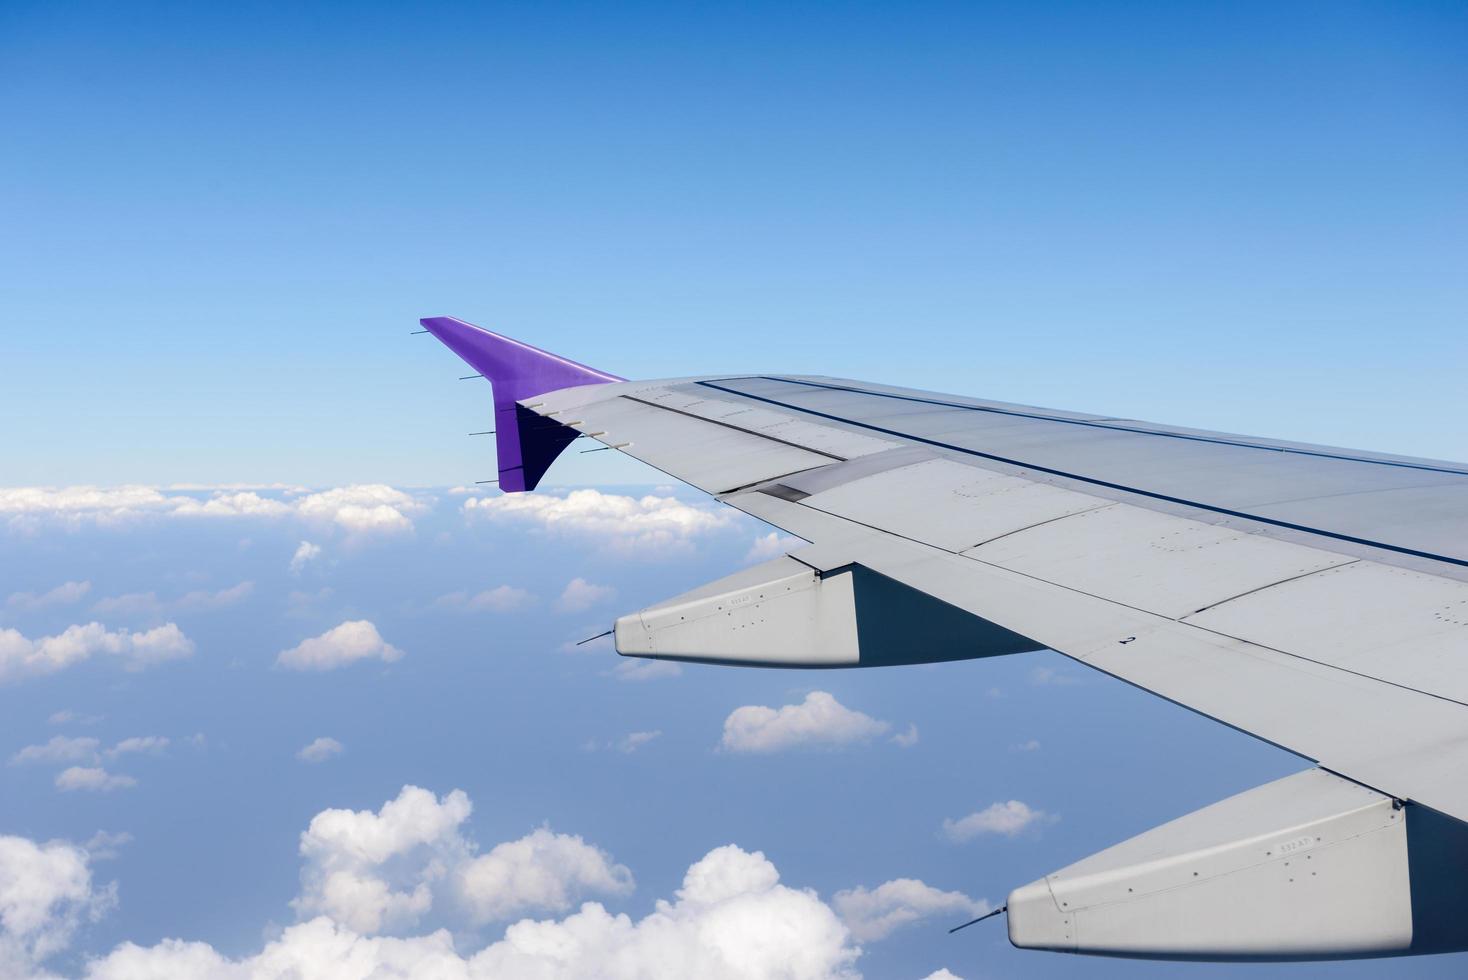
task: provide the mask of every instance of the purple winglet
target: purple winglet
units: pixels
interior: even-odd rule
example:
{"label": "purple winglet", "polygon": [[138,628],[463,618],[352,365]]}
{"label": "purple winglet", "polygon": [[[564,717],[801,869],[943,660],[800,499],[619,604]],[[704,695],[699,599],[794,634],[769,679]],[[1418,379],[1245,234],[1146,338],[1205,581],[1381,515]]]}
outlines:
{"label": "purple winglet", "polygon": [[516,402],[562,388],[624,380],[451,317],[422,318],[419,323],[492,383],[500,489],[507,492],[532,491],[552,462],[579,433],[573,429],[518,406]]}

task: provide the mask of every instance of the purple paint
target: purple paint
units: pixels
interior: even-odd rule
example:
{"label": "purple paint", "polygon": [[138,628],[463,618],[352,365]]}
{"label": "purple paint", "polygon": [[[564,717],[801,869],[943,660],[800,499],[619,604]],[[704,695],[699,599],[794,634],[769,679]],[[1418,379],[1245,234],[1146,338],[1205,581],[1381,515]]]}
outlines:
{"label": "purple paint", "polygon": [[518,406],[516,402],[559,389],[624,380],[451,317],[422,318],[419,323],[492,383],[500,490],[507,492],[531,491],[560,452],[576,438],[579,432]]}

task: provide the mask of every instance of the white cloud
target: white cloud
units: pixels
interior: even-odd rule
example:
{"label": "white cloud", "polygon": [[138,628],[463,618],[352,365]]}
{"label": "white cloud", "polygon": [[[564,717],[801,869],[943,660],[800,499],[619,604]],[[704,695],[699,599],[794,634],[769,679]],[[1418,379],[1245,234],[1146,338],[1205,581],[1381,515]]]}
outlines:
{"label": "white cloud", "polygon": [[755,705],[748,705],[735,709],[725,720],[721,746],[728,751],[750,753],[769,753],[802,746],[835,748],[866,741],[886,733],[891,727],[889,723],[845,707],[826,691],[812,691],[801,704],[786,705],[778,709]]}
{"label": "white cloud", "polygon": [[465,591],[459,591],[442,596],[435,600],[434,605],[439,608],[458,610],[468,612],[488,611],[493,612],[509,612],[524,608],[535,601],[535,597],[527,590],[507,585],[502,585],[472,594]]}
{"label": "white cloud", "polygon": [[321,546],[308,541],[302,540],[295,551],[289,564],[289,570],[292,574],[299,575],[306,565],[319,558],[323,550]]}
{"label": "white cloud", "polygon": [[257,489],[279,493],[280,487],[260,487],[256,489],[140,486],[102,487],[89,486],[0,488],[0,518],[13,529],[29,530],[51,521],[73,529],[85,525],[116,526],[151,518],[178,517],[192,519],[225,518],[281,519],[293,517],[317,526],[336,528],[352,536],[402,532],[413,529],[412,517],[426,510],[429,504],[391,486],[375,484],[350,486],[303,494],[287,492],[284,497],[262,495]]}
{"label": "white cloud", "polygon": [[853,964],[861,953],[836,915],[813,892],[781,885],[776,868],[761,854],[729,845],[713,850],[688,869],[681,888],[641,920],[609,912],[598,902],[588,902],[562,920],[521,920],[508,927],[503,938],[474,954],[459,955],[448,930],[406,938],[366,937],[324,916],[290,927],[254,956],[231,961],[206,944],[167,940],[148,948],[124,942],[105,957],[88,963],[87,980],[191,980],[202,977],[248,980],[293,976],[328,976],[351,980],[395,977],[452,980],[733,980],[859,980]]}
{"label": "white cloud", "polygon": [[167,737],[157,736],[129,737],[109,748],[103,749],[98,739],[91,737],[72,737],[57,735],[43,744],[27,746],[16,752],[10,759],[10,765],[29,764],[57,764],[81,762],[95,764],[105,757],[114,759],[122,755],[140,753],[161,754],[171,742]]}
{"label": "white cloud", "polygon": [[1012,837],[1039,823],[1053,822],[1057,817],[1017,800],[1010,800],[1006,802],[997,802],[984,809],[955,820],[950,818],[943,821],[943,831],[948,838],[956,842],[964,842],[984,834],[994,834]]}
{"label": "white cloud", "polygon": [[404,492],[385,485],[373,484],[343,487],[304,496],[294,502],[295,510],[306,520],[335,526],[355,535],[382,533],[397,533],[413,530],[411,516],[426,510],[427,505]]}
{"label": "white cloud", "polygon": [[48,723],[54,725],[75,723],[88,725],[99,723],[104,719],[102,715],[82,715],[71,709],[62,709],[51,714],[48,718]]}
{"label": "white cloud", "polygon": [[910,748],[918,744],[920,738],[918,729],[915,723],[910,723],[906,731],[895,733],[891,738],[890,741],[902,748]]}
{"label": "white cloud", "polygon": [[1067,686],[1081,683],[1081,678],[1070,672],[1057,670],[1047,666],[1036,666],[1030,673],[1031,683],[1037,686]]}
{"label": "white cloud", "polygon": [[9,761],[11,765],[30,764],[51,764],[86,761],[95,761],[99,756],[100,743],[98,739],[89,737],[71,737],[58,735],[53,737],[44,744],[27,746],[14,753]]}
{"label": "white cloud", "polygon": [[631,732],[616,743],[618,750],[625,754],[631,754],[643,746],[662,736],[661,730]]}
{"label": "white cloud", "polygon": [[580,577],[575,577],[567,584],[556,602],[557,610],[563,612],[583,612],[616,596],[616,588],[591,583]]}
{"label": "white cloud", "polygon": [[245,600],[254,592],[254,582],[244,581],[234,586],[216,591],[195,590],[171,600],[160,600],[155,592],[133,593],[101,599],[93,605],[92,611],[101,615],[160,616],[169,613],[187,613],[213,611],[231,607]]}
{"label": "white cloud", "polygon": [[141,736],[124,739],[105,751],[105,755],[111,759],[126,754],[160,754],[168,748],[171,739],[161,736]]}
{"label": "white cloud", "polygon": [[619,752],[623,754],[633,754],[641,748],[662,736],[661,730],[631,732],[619,738],[605,740],[594,738],[586,740],[582,747],[585,751],[592,752],[606,750]]}
{"label": "white cloud", "polygon": [[300,853],[306,862],[301,875],[302,893],[292,904],[301,917],[322,913],[362,934],[414,924],[432,905],[431,881],[443,877],[445,865],[463,862],[467,847],[458,830],[473,809],[468,796],[458,789],[439,799],[427,790],[406,785],[398,796],[375,812],[331,809],[317,813],[300,839]]}
{"label": "white cloud", "polygon": [[23,837],[0,834],[0,975],[11,977],[33,976],[41,962],[65,948],[81,922],[97,919],[115,904],[115,887],[94,888],[86,851],[69,843],[57,841],[39,843]]}
{"label": "white cloud", "polygon": [[68,581],[44,593],[18,592],[11,594],[7,599],[5,604],[7,609],[18,612],[28,612],[56,606],[73,604],[81,600],[91,590],[91,583],[87,581]]}
{"label": "white cloud", "polygon": [[677,662],[645,658],[623,658],[607,673],[621,681],[639,682],[681,675],[681,667]]}
{"label": "white cloud", "polygon": [[963,980],[963,978],[953,973],[946,968],[941,968],[921,979],[923,980]]}
{"label": "white cloud", "polygon": [[74,766],[64,770],[55,777],[55,786],[62,791],[75,791],[79,790],[103,792],[129,788],[137,785],[137,780],[127,775],[110,773],[99,767]]}
{"label": "white cloud", "polygon": [[771,560],[779,557],[806,544],[802,539],[772,531],[756,538],[744,558],[745,563],[752,563]]}
{"label": "white cloud", "polygon": [[116,857],[120,848],[132,842],[133,838],[131,834],[126,832],[118,832],[98,831],[82,845],[91,861],[109,860]]}
{"label": "white cloud", "polygon": [[696,537],[733,526],[738,517],[730,509],[691,505],[669,496],[648,495],[640,498],[604,493],[594,489],[579,489],[562,496],[545,493],[471,497],[463,502],[465,517],[530,523],[554,532],[571,533],[603,539],[611,548],[631,553],[664,554],[689,546]]}
{"label": "white cloud", "polygon": [[831,903],[858,942],[870,942],[882,939],[900,927],[932,915],[951,915],[969,918],[989,912],[990,906],[986,901],[977,901],[960,892],[940,890],[915,879],[903,878],[886,882],[870,890],[862,887],[836,892]]}
{"label": "white cloud", "polygon": [[171,622],[146,631],[131,632],[127,630],[109,631],[101,623],[93,622],[85,625],[72,625],[60,634],[32,640],[12,629],[0,629],[0,683],[52,673],[86,660],[96,654],[106,654],[120,657],[126,670],[138,670],[164,661],[191,656],[195,645]]}
{"label": "white cloud", "polygon": [[177,498],[170,498],[154,487],[126,486],[107,488],[76,486],[64,488],[38,487],[0,488],[0,513],[12,527],[27,527],[42,519],[58,519],[72,527],[91,520],[100,524],[113,524],[143,516],[171,511],[175,506]]}
{"label": "white cloud", "polygon": [[319,737],[298,751],[295,757],[304,762],[313,764],[323,762],[341,753],[344,749],[343,745],[334,738],[326,737]]}
{"label": "white cloud", "polygon": [[421,788],[408,786],[378,811],[327,810],[317,815],[301,838],[301,854],[307,861],[302,873],[302,894],[292,903],[302,918],[322,913],[362,934],[412,926],[443,897],[471,923],[481,924],[534,911],[564,912],[584,894],[626,895],[633,889],[632,873],[578,836],[557,834],[543,827],[476,857],[474,844],[460,830],[473,808],[468,796],[457,790],[440,798]]}
{"label": "white cloud", "polygon": [[631,893],[635,885],[630,870],[614,861],[603,851],[587,843],[579,836],[552,833],[548,828],[539,828],[519,840],[499,844],[486,854],[469,861],[457,870],[457,888],[474,922],[505,920],[532,911],[563,912],[571,908],[573,901],[587,893],[622,895]]}
{"label": "white cloud", "polygon": [[403,656],[402,651],[385,642],[372,622],[364,620],[344,622],[320,635],[303,641],[295,647],[280,653],[277,658],[277,665],[291,669],[322,671],[334,669],[360,660],[376,658],[386,662],[396,661]]}
{"label": "white cloud", "polygon": [[253,491],[236,492],[217,492],[205,501],[192,497],[170,498],[173,514],[188,517],[260,517],[273,518],[285,516],[292,512],[290,504],[273,498],[264,497]]}
{"label": "white cloud", "polygon": [[[639,920],[590,900],[560,919],[520,919],[478,952],[459,953],[449,929],[398,938],[369,935],[390,922],[409,923],[442,898],[453,898],[469,922],[514,915],[527,908],[570,909],[584,891],[623,895],[632,889],[631,873],[582,839],[542,829],[479,856],[460,830],[473,807],[458,790],[440,798],[422,789],[407,787],[378,811],[325,810],[315,816],[301,840],[303,892],[295,907],[306,920],[279,932],[256,953],[232,960],[205,943],[166,939],[148,948],[127,941],[84,965],[86,980],[261,980],[286,977],[520,980],[859,980],[854,965],[861,952],[841,918],[812,891],[783,885],[776,867],[762,854],[730,845],[716,848],[689,867],[678,890]],[[114,890],[93,888],[86,849],[0,836],[0,975],[29,976],[41,961],[63,950],[83,919],[100,917],[116,902]],[[926,915],[942,900],[921,894],[887,899],[891,883],[850,901],[865,927],[902,908]],[[97,835],[98,850],[123,842],[112,835]],[[464,879],[473,879],[473,893],[463,893]]]}

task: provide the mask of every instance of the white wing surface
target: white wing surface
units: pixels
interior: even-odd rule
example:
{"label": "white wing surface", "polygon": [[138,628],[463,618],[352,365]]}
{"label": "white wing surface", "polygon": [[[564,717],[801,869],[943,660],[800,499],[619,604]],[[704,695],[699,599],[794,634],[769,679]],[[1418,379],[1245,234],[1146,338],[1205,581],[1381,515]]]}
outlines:
{"label": "white wing surface", "polygon": [[[791,555],[618,620],[617,649],[627,655],[774,666],[866,666],[997,655],[1045,647],[1308,758],[1321,769],[1221,803],[1016,891],[1010,903],[1010,937],[1020,945],[1122,955],[1233,959],[1376,955],[1463,949],[1468,816],[1468,466],[1193,430],[819,377],[760,375],[585,384],[534,393],[517,404],[536,423],[593,437],[811,543]],[[1286,870],[1291,840],[1312,872],[1300,882]],[[1280,914],[1303,903],[1318,911],[1281,924]]]}

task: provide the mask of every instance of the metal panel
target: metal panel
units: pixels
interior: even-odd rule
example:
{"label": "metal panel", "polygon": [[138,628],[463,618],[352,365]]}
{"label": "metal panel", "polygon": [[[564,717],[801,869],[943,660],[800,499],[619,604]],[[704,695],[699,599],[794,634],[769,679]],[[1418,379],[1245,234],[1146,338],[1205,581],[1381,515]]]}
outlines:
{"label": "metal panel", "polygon": [[[746,392],[770,409],[806,413],[823,423],[937,448],[949,447],[1047,474],[1135,493],[1138,506],[1184,503],[1261,521],[1265,535],[1282,536],[1299,529],[1279,527],[1279,521],[1339,537],[1363,539],[1391,550],[1444,557],[1468,567],[1468,468],[1463,465],[1110,419],[826,379],[819,388],[804,379],[764,378],[712,381],[710,390]],[[1421,507],[1403,505],[1420,493]]]}
{"label": "metal panel", "polygon": [[1251,590],[1353,560],[1333,553],[1278,541],[1255,534],[1166,515],[1123,504],[1114,504],[1016,532],[964,553],[969,556],[1081,591],[1173,618],[1177,618]]}
{"label": "metal panel", "polygon": [[936,459],[886,471],[815,494],[802,502],[807,506],[955,552],[1035,524],[1103,506],[1107,503],[1094,497],[942,459]]}
{"label": "metal panel", "polygon": [[1468,703],[1468,584],[1370,562],[1361,561],[1277,585],[1225,603],[1188,618],[1189,623],[1306,658]]}
{"label": "metal panel", "polygon": [[595,438],[706,491],[717,494],[798,471],[832,463],[832,457],[776,442],[762,437],[621,398],[583,404],[573,410],[582,431],[603,433]]}
{"label": "metal panel", "polygon": [[800,413],[780,411],[734,396],[720,397],[711,389],[694,385],[685,385],[671,389],[656,401],[670,406],[677,398],[679,410],[717,422],[848,459],[893,449],[901,445],[900,441],[878,437],[820,423]]}

